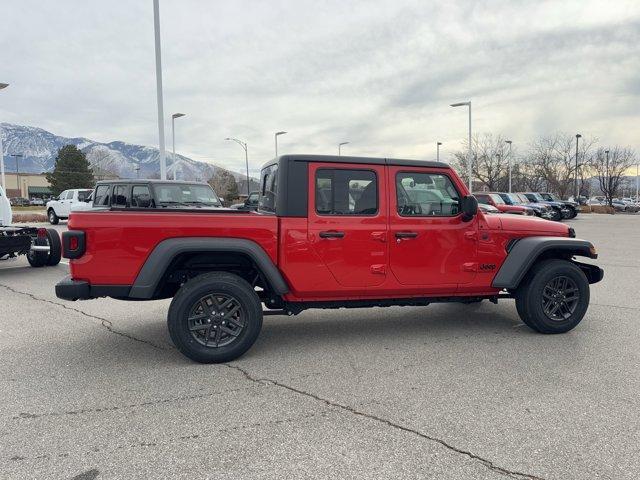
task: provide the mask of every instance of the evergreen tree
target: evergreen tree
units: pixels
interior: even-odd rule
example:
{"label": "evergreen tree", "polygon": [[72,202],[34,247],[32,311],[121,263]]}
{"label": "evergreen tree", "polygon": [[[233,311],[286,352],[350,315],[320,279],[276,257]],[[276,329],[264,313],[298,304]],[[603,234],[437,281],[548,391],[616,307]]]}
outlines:
{"label": "evergreen tree", "polygon": [[45,175],[50,184],[53,194],[57,196],[63,191],[68,189],[89,188],[94,188],[95,180],[90,165],[84,153],[78,149],[73,145],[66,145],[59,150],[55,162],[54,171]]}

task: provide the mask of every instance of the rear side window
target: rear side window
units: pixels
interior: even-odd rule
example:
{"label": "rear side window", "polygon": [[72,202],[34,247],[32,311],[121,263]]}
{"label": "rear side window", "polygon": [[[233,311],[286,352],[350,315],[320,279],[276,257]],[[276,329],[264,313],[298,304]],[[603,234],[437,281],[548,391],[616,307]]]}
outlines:
{"label": "rear side window", "polygon": [[114,188],[112,201],[111,205],[115,207],[120,207],[120,208],[128,206],[128,186],[124,185],[116,185]]}
{"label": "rear side window", "polygon": [[261,188],[259,202],[258,201],[259,209],[268,212],[275,213],[278,183],[277,177],[278,165],[274,164],[263,169],[261,176]]}
{"label": "rear side window", "polygon": [[459,211],[460,196],[452,182],[448,176],[441,174],[410,172],[398,172],[396,178],[397,211],[400,216],[457,216]]}
{"label": "rear side window", "polygon": [[94,199],[94,206],[108,206],[110,198],[109,192],[110,192],[110,185],[99,185],[96,189]]}
{"label": "rear side window", "polygon": [[487,195],[483,195],[475,194],[474,196],[476,197],[477,201],[481,204],[490,204],[489,199]]}
{"label": "rear side window", "polygon": [[374,171],[366,170],[320,169],[316,172],[315,187],[315,194],[316,212],[321,215],[375,215],[378,211],[378,192],[377,177]]}
{"label": "rear side window", "polygon": [[148,186],[144,185],[136,185],[132,187],[131,202],[131,207],[138,208],[148,208],[152,207],[151,194]]}

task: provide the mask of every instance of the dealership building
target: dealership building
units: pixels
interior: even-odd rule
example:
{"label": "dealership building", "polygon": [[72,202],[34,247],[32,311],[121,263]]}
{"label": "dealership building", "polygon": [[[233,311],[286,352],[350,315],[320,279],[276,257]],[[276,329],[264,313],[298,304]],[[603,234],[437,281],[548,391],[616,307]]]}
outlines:
{"label": "dealership building", "polygon": [[17,197],[30,198],[49,198],[52,194],[49,182],[44,174],[24,173],[11,173],[7,172],[5,175],[5,185],[8,198]]}

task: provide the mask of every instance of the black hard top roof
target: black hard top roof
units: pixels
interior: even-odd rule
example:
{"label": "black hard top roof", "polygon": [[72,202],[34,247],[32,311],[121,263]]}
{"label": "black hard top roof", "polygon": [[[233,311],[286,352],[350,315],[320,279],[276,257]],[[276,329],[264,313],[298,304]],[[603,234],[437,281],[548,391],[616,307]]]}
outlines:
{"label": "black hard top roof", "polygon": [[282,162],[292,162],[296,161],[303,162],[343,163],[384,165],[420,167],[445,168],[451,168],[448,164],[443,162],[415,160],[368,157],[342,156],[327,155],[289,154],[280,156],[265,164],[262,168]]}

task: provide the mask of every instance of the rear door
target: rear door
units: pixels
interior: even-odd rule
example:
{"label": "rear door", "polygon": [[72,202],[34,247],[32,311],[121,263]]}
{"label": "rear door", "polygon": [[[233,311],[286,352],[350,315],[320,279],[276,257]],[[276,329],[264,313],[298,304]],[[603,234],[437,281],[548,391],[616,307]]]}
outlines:
{"label": "rear door", "polygon": [[441,169],[411,168],[392,166],[389,170],[388,186],[391,198],[390,219],[390,269],[400,284],[424,286],[426,293],[449,291],[454,287],[472,282],[476,274],[477,236],[477,216],[469,222],[464,222],[460,211],[461,189],[450,174]]}
{"label": "rear door", "polygon": [[314,251],[332,274],[337,283],[345,287],[370,287],[380,285],[385,281],[388,265],[388,254],[387,231],[388,227],[387,202],[385,191],[386,175],[384,165],[363,165],[328,163],[311,163],[309,167],[308,231],[309,241]]}

